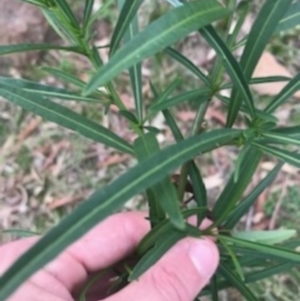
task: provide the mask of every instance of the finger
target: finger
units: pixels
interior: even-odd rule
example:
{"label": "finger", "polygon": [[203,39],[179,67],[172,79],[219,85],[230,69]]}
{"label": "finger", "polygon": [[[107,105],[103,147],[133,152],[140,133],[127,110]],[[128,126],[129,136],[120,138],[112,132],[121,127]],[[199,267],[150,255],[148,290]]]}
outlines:
{"label": "finger", "polygon": [[[145,219],[145,213],[137,212],[125,212],[116,214],[108,218],[94,228],[78,241],[72,245],[56,259],[46,266],[44,270],[62,283],[67,289],[71,290],[80,283],[86,280],[88,274],[105,268],[109,266],[130,254],[136,247],[139,242],[149,229],[149,223]],[[21,255],[37,241],[37,238],[31,238],[29,239],[21,240],[5,245],[0,248],[0,266],[3,272]],[[33,279],[40,281],[41,278],[37,273]],[[44,274],[43,279],[46,279]]]}
{"label": "finger", "polygon": [[179,242],[168,252],[160,259],[158,263],[149,269],[145,274],[141,276],[139,280],[133,282],[125,288],[116,294],[104,300],[107,301],[125,301],[129,300],[136,301],[140,300],[147,301],[192,301],[197,295],[202,288],[206,285],[218,266],[219,258],[218,250],[214,242],[208,239],[200,239],[188,238]]}

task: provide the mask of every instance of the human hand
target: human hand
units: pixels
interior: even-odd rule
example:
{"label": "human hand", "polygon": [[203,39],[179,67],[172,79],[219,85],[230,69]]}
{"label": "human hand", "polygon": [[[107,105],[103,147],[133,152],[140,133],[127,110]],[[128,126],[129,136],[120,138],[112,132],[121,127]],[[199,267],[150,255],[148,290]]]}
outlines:
{"label": "human hand", "polygon": [[[35,274],[16,291],[7,301],[75,301],[74,296],[80,287],[87,281],[89,276],[114,264],[126,257],[136,248],[139,242],[149,230],[149,224],[145,219],[144,213],[134,212],[116,214],[106,219],[78,241],[72,245],[53,261]],[[96,285],[89,297],[89,301],[103,300],[108,301],[155,301],[192,301],[203,287],[207,284],[217,267],[219,259],[219,254],[217,248],[212,240],[204,239],[186,238],[179,242],[160,259],[157,264],[150,268],[138,281],[134,281],[118,292],[106,298],[103,290],[105,285],[102,281]],[[16,241],[0,247],[0,274],[7,270],[11,264],[37,241],[38,237],[34,237]]]}

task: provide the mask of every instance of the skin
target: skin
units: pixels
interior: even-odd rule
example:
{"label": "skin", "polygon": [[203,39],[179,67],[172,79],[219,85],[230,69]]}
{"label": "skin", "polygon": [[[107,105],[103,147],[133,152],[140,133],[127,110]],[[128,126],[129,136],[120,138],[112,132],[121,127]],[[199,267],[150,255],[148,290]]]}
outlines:
{"label": "skin", "polygon": [[[36,273],[15,292],[9,297],[7,301],[29,300],[34,301],[75,301],[76,293],[88,279],[90,275],[106,268],[116,263],[130,255],[143,237],[149,230],[149,224],[145,219],[145,214],[138,212],[128,212],[113,215],[95,227],[78,241],[72,245],[53,261],[44,268]],[[113,295],[108,296],[104,295],[105,279],[95,284],[89,295],[88,301],[96,301],[100,300],[111,301],[141,301],[192,301],[203,287],[207,284],[218,266],[219,254],[214,242],[210,239],[204,239],[186,238],[179,242],[160,259],[157,264],[152,267],[136,281],[131,283]],[[39,237],[32,237],[13,242],[0,247],[0,274],[4,273],[14,261],[33,245]]]}

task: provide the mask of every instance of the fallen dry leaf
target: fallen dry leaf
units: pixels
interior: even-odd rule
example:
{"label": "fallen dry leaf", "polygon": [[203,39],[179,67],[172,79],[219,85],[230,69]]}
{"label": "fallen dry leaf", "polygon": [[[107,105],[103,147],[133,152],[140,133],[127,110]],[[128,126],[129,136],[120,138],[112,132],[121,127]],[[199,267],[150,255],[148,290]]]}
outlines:
{"label": "fallen dry leaf", "polygon": [[[261,77],[278,76],[293,77],[293,76],[288,69],[277,61],[274,55],[266,51],[262,55],[254,72],[253,77]],[[287,82],[277,82],[275,83],[271,83],[252,85],[252,87],[258,94],[262,95],[266,95],[275,96],[286,86]],[[300,98],[300,91],[295,93],[294,97]]]}

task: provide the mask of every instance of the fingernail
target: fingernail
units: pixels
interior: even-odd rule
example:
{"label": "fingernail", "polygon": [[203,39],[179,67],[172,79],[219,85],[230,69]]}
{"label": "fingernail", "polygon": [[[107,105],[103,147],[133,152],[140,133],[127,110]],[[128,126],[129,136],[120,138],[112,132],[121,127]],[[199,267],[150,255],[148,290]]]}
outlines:
{"label": "fingernail", "polygon": [[204,240],[194,240],[190,247],[189,251],[189,255],[196,269],[202,278],[206,279],[210,279],[214,273],[217,267],[219,257],[217,249],[213,244],[212,242]]}

